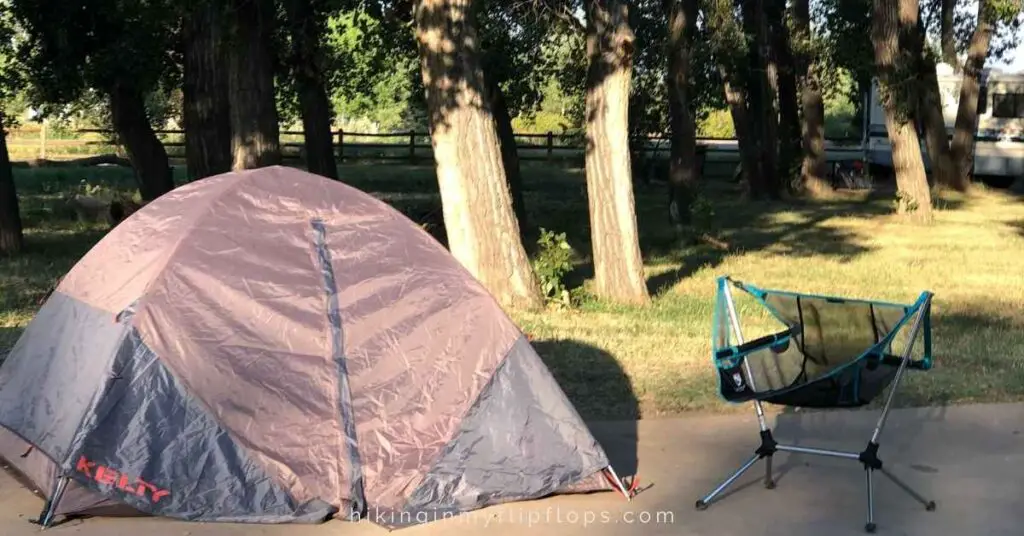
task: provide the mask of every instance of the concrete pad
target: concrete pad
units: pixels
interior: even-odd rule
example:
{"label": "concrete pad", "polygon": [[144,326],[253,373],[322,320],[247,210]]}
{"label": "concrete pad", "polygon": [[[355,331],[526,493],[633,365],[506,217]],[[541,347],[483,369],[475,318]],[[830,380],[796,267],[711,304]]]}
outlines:
{"label": "concrete pad", "polygon": [[[593,424],[595,434],[605,445],[621,473],[630,474],[639,461],[640,488],[646,488],[630,503],[613,493],[566,496],[500,506],[399,531],[404,536],[424,536],[457,533],[520,536],[524,533],[564,536],[576,535],[665,534],[693,536],[770,535],[774,536],[863,535],[866,512],[865,473],[857,461],[784,453],[775,455],[776,490],[763,488],[764,464],[759,462],[705,512],[696,511],[693,504],[748,459],[759,441],[753,410],[748,416],[689,416],[680,418]],[[879,535],[961,536],[1018,535],[1024,532],[1024,405],[1008,404],[893,411],[881,439],[880,456],[888,469],[938,504],[938,511],[930,512],[878,473],[875,479],[875,516]],[[147,536],[366,536],[387,534],[387,530],[368,522],[332,522],[314,526],[276,526],[192,523],[152,518],[97,518],[67,522],[48,531],[54,535],[97,536],[115,534],[141,534]],[[877,419],[877,411],[786,412],[770,418],[778,442],[859,452],[866,444]],[[40,528],[27,520],[37,516],[43,502],[4,473],[0,478],[0,536],[36,535]]]}

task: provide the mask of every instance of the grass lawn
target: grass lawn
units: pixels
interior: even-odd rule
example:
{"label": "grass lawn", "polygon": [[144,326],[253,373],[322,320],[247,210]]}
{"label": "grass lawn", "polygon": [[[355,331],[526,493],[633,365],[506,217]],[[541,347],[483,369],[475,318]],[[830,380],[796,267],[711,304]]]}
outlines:
{"label": "grass lawn", "polygon": [[[830,202],[765,205],[740,201],[730,183],[710,181],[705,191],[714,204],[716,235],[731,246],[728,251],[680,242],[666,222],[664,185],[637,186],[637,209],[649,285],[656,297],[650,307],[620,307],[587,300],[577,310],[555,310],[534,314],[514,314],[584,416],[597,419],[659,416],[687,411],[750,411],[749,405],[729,406],[719,400],[710,360],[710,333],[715,277],[725,273],[763,287],[872,298],[911,303],[925,289],[936,293],[933,309],[935,370],[911,374],[895,403],[901,405],[1024,400],[1024,198],[983,188],[966,196],[947,195],[938,202],[937,222],[928,228],[899,223],[891,214],[891,196],[849,196]],[[83,180],[121,188],[131,185],[130,171],[110,168],[19,169],[15,170],[30,251],[20,258],[0,260],[0,355],[13,344],[49,286],[102,236],[104,226],[78,224],[58,207],[58,196]],[[578,255],[577,271],[567,279],[572,285],[584,282],[589,274],[585,187],[581,170],[554,169],[537,165],[524,168],[528,207],[534,224],[565,234]],[[341,171],[345,181],[376,194],[418,219],[440,208],[432,167],[347,165]],[[741,316],[760,312],[751,303],[739,302]]]}

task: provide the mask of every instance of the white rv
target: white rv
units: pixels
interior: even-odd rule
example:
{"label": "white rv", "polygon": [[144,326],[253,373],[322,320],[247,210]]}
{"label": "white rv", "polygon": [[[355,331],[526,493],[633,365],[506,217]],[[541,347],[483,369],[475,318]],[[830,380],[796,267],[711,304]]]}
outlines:
{"label": "white rv", "polygon": [[[979,124],[975,133],[974,160],[974,176],[998,178],[1000,183],[1008,183],[1019,177],[1024,177],[1024,74],[985,69],[982,76],[979,109]],[[868,111],[869,115],[866,150],[866,159],[870,165],[892,168],[891,149],[887,134],[884,112],[879,101],[877,85],[873,85]],[[949,64],[938,65],[937,74],[947,132],[951,139],[954,130],[962,79]],[[923,135],[921,145],[926,167],[930,165]]]}

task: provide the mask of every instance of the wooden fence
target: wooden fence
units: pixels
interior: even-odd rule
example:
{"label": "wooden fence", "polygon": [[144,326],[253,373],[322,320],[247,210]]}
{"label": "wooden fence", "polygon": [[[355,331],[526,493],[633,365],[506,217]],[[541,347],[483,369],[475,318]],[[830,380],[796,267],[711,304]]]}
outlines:
{"label": "wooden fence", "polygon": [[[347,162],[364,160],[418,162],[430,161],[433,156],[428,132],[411,130],[403,132],[378,133],[347,132],[341,130],[334,132],[333,141],[336,155],[340,161]],[[47,137],[45,129],[32,129],[38,133],[34,138],[26,136],[31,130],[13,131],[8,139],[13,159],[19,159],[18,154],[32,153],[31,158],[60,160],[70,156],[79,157],[111,152],[124,153],[118,143],[109,141],[115,137],[112,131],[100,129],[82,129],[75,131],[75,139]],[[549,133],[515,133],[519,159],[526,161],[570,161],[582,163],[586,141],[582,133]],[[633,137],[631,143],[640,158],[667,158],[669,147],[668,138],[664,136]],[[735,139],[699,137],[697,141],[701,152],[718,153],[727,160],[734,160],[737,149]],[[280,132],[282,155],[287,160],[301,160],[303,156],[303,131],[285,131]],[[177,159],[184,158],[184,130],[158,130],[156,133],[168,151],[170,157]],[[829,141],[829,145],[842,151],[855,150],[861,140],[837,139]]]}

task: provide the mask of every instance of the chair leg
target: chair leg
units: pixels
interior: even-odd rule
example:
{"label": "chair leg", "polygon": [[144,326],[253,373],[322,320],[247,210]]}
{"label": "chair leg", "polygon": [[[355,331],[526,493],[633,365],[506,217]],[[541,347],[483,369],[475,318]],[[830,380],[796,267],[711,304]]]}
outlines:
{"label": "chair leg", "polygon": [[919,493],[889,471],[883,468],[878,469],[887,477],[912,497],[923,505],[924,505],[927,511],[934,511],[936,508],[936,504],[934,500],[928,500]]}
{"label": "chair leg", "polygon": [[874,521],[873,494],[873,483],[872,476],[874,469],[865,467],[865,470],[867,482],[867,522],[865,526],[866,533],[874,533],[876,529],[876,525]]}
{"label": "chair leg", "polygon": [[699,510],[705,510],[712,501],[756,463],[762,456],[758,454],[755,454],[732,475],[723,482],[709,494],[702,499],[696,502],[695,507]]}
{"label": "chair leg", "polygon": [[764,482],[765,488],[770,490],[775,488],[775,482],[773,478],[772,464],[773,460],[773,454],[769,454],[765,456],[766,468],[766,474]]}

